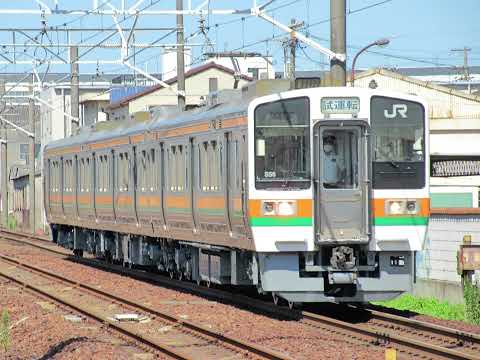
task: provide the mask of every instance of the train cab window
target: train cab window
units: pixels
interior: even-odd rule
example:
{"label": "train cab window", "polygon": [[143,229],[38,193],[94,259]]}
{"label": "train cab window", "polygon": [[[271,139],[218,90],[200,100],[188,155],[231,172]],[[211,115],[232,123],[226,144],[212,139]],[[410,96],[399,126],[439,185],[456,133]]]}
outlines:
{"label": "train cab window", "polygon": [[371,119],[373,154],[373,163],[372,168],[374,189],[422,189],[425,185],[425,146],[424,142],[425,130],[425,110],[421,103],[401,99],[373,96],[371,100]]}
{"label": "train cab window", "polygon": [[255,163],[255,185],[257,189],[306,189],[311,186],[310,163],[310,107],[308,98],[303,97],[276,101],[258,105],[254,112],[255,127],[254,131]]}
{"label": "train cab window", "polygon": [[359,135],[357,131],[353,130],[345,130],[325,130],[322,134],[322,171],[321,169],[323,187],[331,189],[350,189],[357,188],[359,183],[358,155],[359,141]]}

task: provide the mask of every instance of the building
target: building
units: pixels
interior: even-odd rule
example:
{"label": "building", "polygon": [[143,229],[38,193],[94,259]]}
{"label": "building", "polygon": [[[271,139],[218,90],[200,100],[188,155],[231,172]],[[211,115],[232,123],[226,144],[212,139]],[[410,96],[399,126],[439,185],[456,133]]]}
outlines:
{"label": "building", "polygon": [[360,73],[355,80],[355,86],[398,91],[418,95],[426,100],[429,108],[430,128],[431,180],[431,213],[428,237],[423,251],[417,254],[417,285],[414,289],[418,295],[435,297],[458,303],[463,301],[460,276],[457,272],[457,253],[465,235],[471,237],[471,243],[480,245],[480,216],[479,201],[480,179],[480,151],[478,145],[480,137],[480,96],[471,95],[456,89],[406,76],[399,73],[383,69],[374,69]]}
{"label": "building", "polygon": [[[236,75],[232,69],[225,67],[214,62],[210,62],[191,69],[185,73],[186,103],[187,108],[197,107],[204,102],[209,93],[221,90],[239,88],[253,80],[251,77],[244,75]],[[132,114],[139,112],[148,112],[154,108],[159,106],[166,107],[177,107],[178,100],[176,95],[173,90],[177,91],[177,78],[175,77],[164,81],[172,87],[170,89],[161,85],[156,85],[135,93],[109,105],[106,109],[109,120],[128,120]]]}

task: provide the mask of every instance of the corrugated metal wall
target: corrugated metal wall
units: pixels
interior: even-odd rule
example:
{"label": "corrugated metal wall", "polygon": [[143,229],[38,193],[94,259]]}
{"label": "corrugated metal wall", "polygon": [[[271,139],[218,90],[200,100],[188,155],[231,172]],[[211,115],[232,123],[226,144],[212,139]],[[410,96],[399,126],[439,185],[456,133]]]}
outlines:
{"label": "corrugated metal wall", "polygon": [[447,88],[408,77],[389,71],[381,69],[376,69],[367,72],[359,76],[355,81],[355,87],[369,87],[370,82],[373,80],[377,83],[377,89],[391,90],[420,96],[428,101],[431,119],[480,119],[480,97],[466,94]]}

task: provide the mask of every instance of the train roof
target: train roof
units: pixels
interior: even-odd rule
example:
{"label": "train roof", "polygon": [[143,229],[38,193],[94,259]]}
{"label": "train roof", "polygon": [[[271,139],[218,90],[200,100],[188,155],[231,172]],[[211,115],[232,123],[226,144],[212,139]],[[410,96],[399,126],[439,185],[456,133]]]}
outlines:
{"label": "train roof", "polygon": [[249,99],[233,103],[227,103],[201,107],[191,110],[183,112],[176,111],[168,113],[156,112],[153,119],[147,122],[138,123],[134,121],[98,123],[88,128],[83,128],[78,135],[54,141],[45,146],[45,150],[60,148],[78,145],[89,144],[121,137],[154,131],[165,130],[187,126],[213,119],[225,119],[240,116],[245,116],[247,113],[248,105],[251,100]]}

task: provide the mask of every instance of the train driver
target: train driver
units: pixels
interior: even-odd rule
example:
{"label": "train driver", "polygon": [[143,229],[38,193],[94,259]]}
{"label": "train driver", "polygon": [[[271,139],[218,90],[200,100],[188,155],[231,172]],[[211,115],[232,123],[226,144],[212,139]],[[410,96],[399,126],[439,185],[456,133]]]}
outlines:
{"label": "train driver", "polygon": [[340,188],[344,187],[345,167],[344,161],[343,157],[338,154],[337,143],[335,136],[329,135],[323,137],[323,149],[324,153],[323,160],[323,182],[325,188]]}

